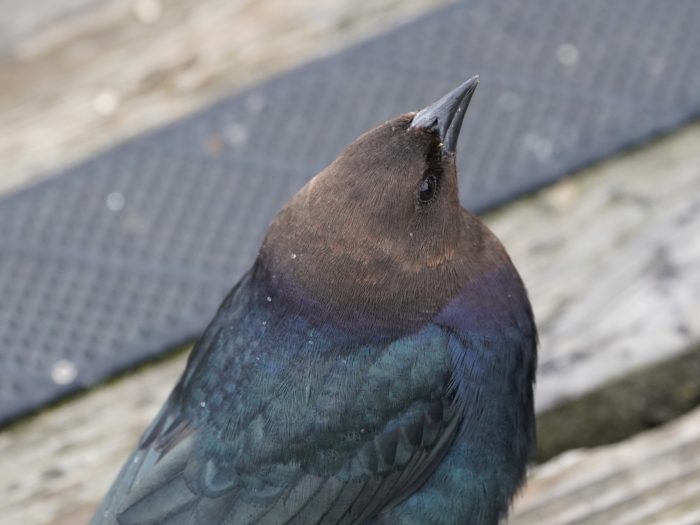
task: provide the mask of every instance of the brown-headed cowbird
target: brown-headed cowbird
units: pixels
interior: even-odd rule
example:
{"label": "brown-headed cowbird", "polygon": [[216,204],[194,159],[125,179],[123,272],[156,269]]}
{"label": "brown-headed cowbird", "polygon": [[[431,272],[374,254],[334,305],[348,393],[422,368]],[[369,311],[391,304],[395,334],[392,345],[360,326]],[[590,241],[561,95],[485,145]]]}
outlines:
{"label": "brown-headed cowbird", "polygon": [[477,218],[459,206],[455,150],[463,118],[478,81],[475,76],[424,110],[397,117],[360,136],[327,168],[310,180],[286,205],[272,223],[253,267],[235,286],[194,348],[181,378],[118,477],[91,523],[116,525],[447,524],[492,525],[505,516],[514,493],[523,482],[528,454],[534,440],[533,391],[537,342],[532,312],[522,281],[498,239]]}

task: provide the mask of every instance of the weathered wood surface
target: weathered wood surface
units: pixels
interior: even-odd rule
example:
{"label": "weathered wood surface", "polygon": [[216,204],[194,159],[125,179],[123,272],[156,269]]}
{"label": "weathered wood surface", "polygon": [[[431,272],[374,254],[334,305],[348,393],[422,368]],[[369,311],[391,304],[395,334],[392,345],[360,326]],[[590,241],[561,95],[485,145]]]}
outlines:
{"label": "weathered wood surface", "polygon": [[528,486],[517,502],[511,525],[695,525],[700,524],[700,408],[693,412],[663,427],[641,434],[618,444],[591,450],[570,451],[539,467],[532,474]]}
{"label": "weathered wood surface", "polygon": [[509,250],[529,289],[541,335],[541,348],[537,395],[538,411],[549,409],[568,399],[574,399],[633,369],[675,356],[700,340],[700,125],[696,124],[666,139],[565,180],[529,199],[522,200],[489,219],[491,225]]}
{"label": "weathered wood surface", "polygon": [[651,365],[636,369],[596,390],[539,414],[537,421],[537,462],[543,462],[572,448],[589,448],[617,442],[637,433],[662,425],[700,406],[700,343],[682,354]]}
{"label": "weathered wood surface", "polygon": [[328,3],[309,0],[83,0],[0,0],[3,15],[0,28],[0,193],[46,176],[119,140],[181,116],[254,81],[317,56],[329,54],[339,48],[403,22],[448,0],[336,0]]}
{"label": "weathered wood surface", "polygon": [[[668,358],[700,338],[700,235],[700,127],[696,124],[652,146],[611,161],[487,217],[506,243],[530,288],[542,334],[538,405],[541,410],[591,389],[642,364]],[[162,402],[183,365],[182,356],[147,369],[64,404],[0,434],[0,516],[0,523],[78,523],[99,500],[139,435]]]}
{"label": "weathered wood surface", "polygon": [[103,386],[76,400],[70,400],[0,434],[0,525],[79,525],[87,522],[96,504],[104,494],[129,450],[164,400],[184,364],[181,357],[152,367],[111,384]]}
{"label": "weathered wood surface", "polygon": [[[51,31],[27,32],[31,37],[13,40],[9,55],[0,56],[0,163],[3,167],[0,192],[35,179],[37,170],[55,170],[124,137],[183,114],[217,98],[232,87],[239,87],[319,53],[326,53],[439,2],[426,0],[344,0],[327,5],[304,0],[286,2],[229,0],[109,0],[59,0],[68,4],[90,4],[90,15],[69,14]],[[669,358],[700,340],[700,180],[700,126],[693,126],[648,148],[609,162],[486,217],[508,248],[529,287],[541,329],[542,343],[538,396],[539,411],[577,397],[637,367]],[[82,524],[106,489],[126,455],[167,394],[184,362],[179,356],[132,375],[48,411],[0,433],[0,524]],[[586,502],[603,506],[613,484],[600,491],[588,488]],[[557,486],[539,484],[547,469],[538,473],[529,493],[554,490]],[[519,508],[524,512],[539,512],[538,500],[526,499]],[[0,5],[27,6],[25,0],[0,0]],[[665,495],[655,498],[651,490],[646,505],[660,505]],[[689,514],[687,523],[700,521]]]}

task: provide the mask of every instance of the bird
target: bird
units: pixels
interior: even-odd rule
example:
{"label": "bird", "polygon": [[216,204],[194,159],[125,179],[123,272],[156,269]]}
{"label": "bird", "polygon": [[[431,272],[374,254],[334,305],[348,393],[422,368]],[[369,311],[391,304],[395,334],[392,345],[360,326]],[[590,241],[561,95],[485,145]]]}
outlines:
{"label": "bird", "polygon": [[464,117],[479,81],[475,75],[422,110],[398,116],[360,135],[327,167],[308,181],[283,207],[270,224],[254,264],[230,291],[189,356],[184,372],[117,477],[92,520],[91,525],[344,525],[494,525],[506,519],[515,493],[522,487],[535,439],[533,396],[538,345],[536,325],[526,288],[504,247],[484,223],[460,205],[455,151]]}

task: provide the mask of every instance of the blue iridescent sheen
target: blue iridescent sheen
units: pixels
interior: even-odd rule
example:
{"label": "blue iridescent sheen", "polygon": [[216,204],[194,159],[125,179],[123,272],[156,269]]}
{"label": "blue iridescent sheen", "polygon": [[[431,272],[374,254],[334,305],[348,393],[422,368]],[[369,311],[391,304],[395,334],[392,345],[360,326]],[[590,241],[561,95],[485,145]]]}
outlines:
{"label": "blue iridescent sheen", "polygon": [[[367,512],[350,505],[337,512],[354,513],[351,523],[440,524],[462,523],[491,525],[506,513],[511,495],[523,481],[524,465],[533,438],[531,378],[534,368],[534,327],[529,341],[517,336],[521,329],[517,324],[532,322],[527,301],[519,308],[523,318],[496,312],[489,322],[481,317],[479,330],[471,323],[470,297],[456,297],[432,322],[392,340],[363,341],[328,322],[318,323],[306,302],[272,291],[264,272],[257,266],[234,288],[193,352],[183,376],[103,504],[103,509],[113,508],[112,501],[124,499],[124,486],[164,482],[146,470],[142,475],[134,464],[157,463],[162,450],[176,449],[183,434],[193,441],[185,461],[170,468],[187,481],[165,501],[145,495],[121,514],[120,523],[151,523],[153,517],[167,515],[173,500],[194,501],[204,509],[206,501],[224,502],[234,489],[238,499],[255,508],[274,505],[277,500],[295,495],[287,489],[305,479],[334,479],[337,484],[352,488],[359,480],[376,479],[371,496],[358,496]],[[413,464],[418,452],[426,457],[413,481],[415,488],[394,494],[383,480]],[[392,438],[421,422],[442,398],[444,406],[432,431],[424,424],[418,448]],[[445,454],[431,454],[428,433],[439,435],[452,425],[456,428]],[[212,511],[221,524],[235,514],[236,504]],[[349,488],[316,503],[316,508],[331,508]],[[259,523],[253,519],[231,523]]]}
{"label": "blue iridescent sheen", "polygon": [[[502,246],[488,228],[459,205],[454,147],[463,116],[478,81],[476,76],[421,112],[397,117],[358,137],[338,159],[301,189],[271,223],[254,266],[233,289],[194,348],[182,377],[120,474],[91,524],[96,525],[380,525],[494,525],[506,515],[510,500],[524,479],[527,457],[534,440],[533,385],[536,355],[536,330],[524,286]],[[430,201],[419,197],[426,176],[437,185]]]}

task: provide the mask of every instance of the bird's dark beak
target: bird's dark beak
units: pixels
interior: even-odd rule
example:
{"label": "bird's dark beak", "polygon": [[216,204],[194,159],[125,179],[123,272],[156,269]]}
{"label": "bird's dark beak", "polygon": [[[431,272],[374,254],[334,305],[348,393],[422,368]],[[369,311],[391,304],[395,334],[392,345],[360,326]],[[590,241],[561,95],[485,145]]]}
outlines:
{"label": "bird's dark beak", "polygon": [[414,117],[411,123],[410,128],[434,129],[438,131],[444,151],[450,154],[454,154],[465,113],[475,90],[479,82],[479,77],[476,75],[445,95],[436,102],[418,112]]}

